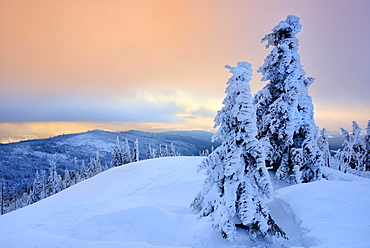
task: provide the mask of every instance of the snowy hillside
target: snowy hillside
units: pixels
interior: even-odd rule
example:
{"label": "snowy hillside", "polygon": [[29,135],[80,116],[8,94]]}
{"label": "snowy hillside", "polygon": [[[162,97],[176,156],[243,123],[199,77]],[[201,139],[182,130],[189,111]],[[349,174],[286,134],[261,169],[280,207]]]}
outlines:
{"label": "snowy hillside", "polygon": [[131,149],[133,149],[135,140],[138,139],[139,145],[139,153],[140,159],[145,159],[147,153],[148,145],[151,144],[152,149],[157,150],[161,145],[162,151],[173,143],[176,149],[181,155],[188,156],[198,155],[202,151],[207,149],[211,150],[211,146],[218,147],[218,142],[212,143],[211,140],[212,133],[203,131],[184,131],[157,133],[152,133],[133,130],[119,133],[97,130],[87,132],[57,136],[52,138],[26,141],[8,144],[0,144],[0,178],[4,177],[6,181],[9,181],[9,185],[15,189],[10,192],[16,192],[17,189],[29,188],[32,184],[34,180],[36,170],[49,170],[51,159],[56,162],[58,173],[63,174],[65,169],[74,170],[74,158],[76,158],[80,167],[82,159],[87,166],[90,158],[95,157],[96,151],[98,151],[102,167],[110,164],[113,151],[117,135],[121,141],[121,145],[127,139]]}
{"label": "snowy hillside", "polygon": [[[213,229],[207,218],[198,219],[189,209],[189,204],[200,188],[204,179],[204,173],[195,173],[202,157],[172,157],[147,160],[111,169],[71,187],[57,194],[26,207],[0,217],[0,247],[20,248],[25,247],[90,247],[153,248],[196,247],[200,248],[247,247],[266,247],[268,243],[254,243],[248,240],[248,236],[240,230],[238,239],[232,243],[222,238],[218,230]],[[332,180],[291,186],[287,187],[281,183],[274,181],[275,190],[275,197],[268,205],[274,218],[287,233],[291,240],[284,244],[288,247],[310,247],[361,248],[370,247],[370,180],[330,170]]]}

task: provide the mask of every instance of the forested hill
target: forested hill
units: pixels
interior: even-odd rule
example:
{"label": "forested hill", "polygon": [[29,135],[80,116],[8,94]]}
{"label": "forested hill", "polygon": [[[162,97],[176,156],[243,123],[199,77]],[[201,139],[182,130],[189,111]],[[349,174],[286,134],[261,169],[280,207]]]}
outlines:
{"label": "forested hill", "polygon": [[49,170],[51,159],[56,162],[58,172],[61,173],[67,168],[70,170],[74,169],[74,158],[76,158],[78,166],[80,167],[83,159],[87,166],[90,158],[95,157],[96,151],[98,151],[102,166],[110,165],[112,153],[118,135],[122,146],[124,141],[127,139],[131,149],[133,149],[135,140],[138,139],[139,145],[139,154],[141,160],[146,158],[149,143],[153,150],[157,150],[161,144],[162,152],[164,152],[166,146],[169,148],[172,142],[175,147],[177,152],[185,156],[193,156],[198,155],[200,151],[208,149],[210,150],[212,146],[217,147],[219,143],[212,143],[211,140],[212,133],[203,131],[182,131],[158,133],[152,133],[133,130],[119,133],[97,130],[75,134],[62,135],[46,139],[30,140],[7,144],[0,144],[0,178],[4,177],[8,181],[17,188],[22,187],[30,186],[33,182],[36,170]]}

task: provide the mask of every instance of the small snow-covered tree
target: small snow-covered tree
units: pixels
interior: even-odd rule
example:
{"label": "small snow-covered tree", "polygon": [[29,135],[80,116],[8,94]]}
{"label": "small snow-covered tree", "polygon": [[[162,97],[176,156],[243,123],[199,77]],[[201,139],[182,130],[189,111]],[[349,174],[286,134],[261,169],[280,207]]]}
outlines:
{"label": "small snow-covered tree", "polygon": [[341,130],[343,138],[342,148],[339,153],[338,156],[340,163],[339,170],[344,172],[345,173],[348,171],[349,163],[351,157],[352,147],[351,141],[351,137],[347,130],[341,127]]}
{"label": "small snow-covered tree", "polygon": [[39,172],[37,169],[36,174],[32,188],[32,194],[30,194],[29,199],[29,204],[32,204],[44,198],[45,198],[45,187],[46,187],[45,183],[45,179],[41,173],[41,176]]}
{"label": "small snow-covered tree", "polygon": [[63,182],[63,188],[65,189],[71,186],[72,184],[73,186],[73,181],[72,181],[70,173],[67,167],[65,170],[63,181],[62,184]]}
{"label": "small snow-covered tree", "polygon": [[199,151],[199,156],[203,156],[208,157],[209,155],[210,154],[208,149],[204,150],[200,152]]}
{"label": "small snow-covered tree", "polygon": [[68,173],[70,173],[70,178],[72,182],[72,184],[75,184],[79,182],[80,181],[79,174],[79,168],[78,161],[76,157],[74,157],[73,164],[73,170],[72,170]]}
{"label": "small snow-covered tree", "polygon": [[134,162],[138,162],[139,160],[139,142],[137,138],[134,144],[133,155],[132,161]]}
{"label": "small snow-covered tree", "polygon": [[160,144],[158,147],[158,148],[155,153],[155,158],[159,158],[162,157],[162,149]]}
{"label": "small snow-covered tree", "polygon": [[89,170],[86,166],[84,160],[82,160],[79,176],[81,182],[82,181],[88,179],[90,176]]}
{"label": "small snow-covered tree", "polygon": [[[273,46],[272,50],[265,60],[263,65],[258,70],[263,76],[261,80],[270,82],[254,96],[254,102],[256,109],[258,133],[257,138],[261,141],[264,146],[266,154],[266,166],[271,167],[277,171],[276,174],[277,178],[289,182],[309,182],[321,179],[322,175],[323,160],[317,144],[318,129],[315,124],[313,114],[313,106],[311,97],[308,94],[308,88],[313,82],[315,78],[309,77],[307,78],[300,62],[300,57],[298,53],[298,39],[294,36],[301,31],[301,25],[297,16],[289,15],[286,20],[280,22],[277,26],[272,29],[272,33],[265,36],[261,42],[267,42],[266,48]],[[299,173],[297,174],[297,166],[299,166]]]}
{"label": "small snow-covered tree", "polygon": [[215,118],[215,127],[220,127],[211,140],[221,140],[222,144],[199,165],[199,170],[207,169],[207,177],[201,190],[191,204],[191,208],[203,216],[211,216],[214,226],[218,227],[224,237],[232,241],[236,238],[237,226],[249,231],[251,238],[270,236],[285,236],[284,232],[273,220],[263,200],[272,197],[272,187],[264,161],[263,149],[260,143],[256,138],[256,125],[254,107],[251,102],[251,97],[249,83],[251,79],[251,65],[246,62],[238,62],[237,67],[226,66],[233,75],[228,81],[226,91],[227,95],[223,102],[224,106],[217,114]]}
{"label": "small snow-covered tree", "polygon": [[123,161],[121,149],[118,135],[116,138],[116,142],[112,155],[112,166],[116,167],[122,165],[123,163]]}
{"label": "small snow-covered tree", "polygon": [[90,158],[89,169],[89,177],[92,177],[98,174],[103,171],[100,160],[99,156],[99,152],[97,151],[96,150],[96,154],[95,158]]}
{"label": "small snow-covered tree", "polygon": [[345,173],[349,171],[349,172],[360,175],[365,171],[364,163],[366,150],[364,142],[360,137],[361,129],[355,120],[352,123],[352,134],[349,134],[348,131],[341,127],[341,129],[344,140],[343,139],[342,149],[340,152],[340,157],[341,165],[342,169]]}
{"label": "small snow-covered tree", "polygon": [[4,177],[2,177],[0,183],[1,183],[0,188],[1,192],[0,193],[1,200],[0,205],[0,215],[3,215],[5,212],[4,208],[5,196],[5,182]]}
{"label": "small snow-covered tree", "polygon": [[366,171],[370,171],[370,119],[367,124],[366,133],[365,137],[364,138],[365,153],[364,158],[364,163],[365,169]]}
{"label": "small snow-covered tree", "polygon": [[46,171],[44,170],[40,170],[39,177],[40,175],[40,178],[43,182],[44,186],[40,196],[42,200],[43,199],[47,197],[47,191],[46,193],[47,187],[47,180]]}
{"label": "small snow-covered tree", "polygon": [[149,142],[147,150],[146,159],[150,159],[154,158],[153,150],[150,143]]}
{"label": "small snow-covered tree", "polygon": [[131,152],[129,144],[127,139],[126,139],[123,146],[122,158],[123,164],[126,164],[131,163]]}
{"label": "small snow-covered tree", "polygon": [[169,156],[169,150],[167,144],[165,147],[164,155],[162,156],[167,157]]}
{"label": "small snow-covered tree", "polygon": [[324,162],[324,165],[328,167],[331,167],[331,154],[329,146],[329,143],[325,128],[323,128],[320,133],[320,135],[318,139],[318,146],[322,153],[322,157]]}
{"label": "small snow-covered tree", "polygon": [[74,157],[74,162],[73,160],[74,164],[73,167],[73,171],[78,171],[79,170],[78,161],[76,157]]}
{"label": "small snow-covered tree", "polygon": [[52,160],[50,164],[49,173],[47,184],[47,192],[46,190],[47,196],[50,196],[57,193],[62,190],[62,182],[61,178],[57,172],[56,164],[54,160]]}
{"label": "small snow-covered tree", "polygon": [[29,205],[29,194],[26,192],[24,192],[19,200],[19,207],[21,208],[26,206]]}
{"label": "small snow-covered tree", "polygon": [[72,180],[73,184],[75,184],[81,182],[82,180],[80,176],[80,175],[79,171],[73,171],[73,176]]}
{"label": "small snow-covered tree", "polygon": [[174,144],[172,143],[171,143],[169,151],[169,156],[171,157],[176,156],[176,149]]}
{"label": "small snow-covered tree", "polygon": [[362,129],[361,129],[356,121],[353,121],[352,123],[353,135],[352,133],[353,139],[353,144],[352,148],[353,150],[351,159],[350,163],[350,167],[355,170],[356,170],[356,174],[361,175],[365,170],[365,162],[364,164],[366,151],[364,140],[360,137]]}

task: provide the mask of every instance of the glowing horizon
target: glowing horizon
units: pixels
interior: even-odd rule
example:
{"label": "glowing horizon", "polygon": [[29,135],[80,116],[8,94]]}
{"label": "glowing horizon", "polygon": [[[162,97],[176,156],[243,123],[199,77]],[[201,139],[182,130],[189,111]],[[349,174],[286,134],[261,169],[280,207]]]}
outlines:
{"label": "glowing horizon", "polygon": [[370,77],[368,44],[370,33],[366,27],[370,20],[370,2],[363,0],[354,2],[346,0],[339,4],[335,1],[297,1],[293,0],[261,1],[236,0],[226,3],[220,0],[188,0],[88,1],[76,0],[72,1],[24,0],[3,0],[0,4],[0,140],[18,140],[24,137],[42,138],[64,133],[79,132],[95,129],[122,131],[136,129],[145,131],[168,130],[213,130],[213,117],[221,107],[227,80],[230,76],[224,65],[234,65],[239,61],[249,61],[253,66],[252,94],[258,92],[267,82],[260,82],[260,74],[256,72],[269,52],[259,40],[290,13],[299,16],[303,27],[299,35],[301,61],[308,76],[316,77],[316,81],[309,89],[315,108],[315,120],[318,127],[334,131],[344,127],[350,130],[351,122],[355,119],[364,130],[370,117],[369,86],[365,79]]}

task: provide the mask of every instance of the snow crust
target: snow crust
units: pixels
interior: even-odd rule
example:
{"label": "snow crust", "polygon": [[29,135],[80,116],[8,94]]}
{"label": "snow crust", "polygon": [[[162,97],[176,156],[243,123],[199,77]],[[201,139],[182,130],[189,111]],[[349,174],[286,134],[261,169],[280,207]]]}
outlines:
{"label": "snow crust", "polygon": [[[78,247],[163,248],[185,247],[204,248],[282,247],[250,241],[245,231],[239,230],[238,239],[232,242],[222,239],[218,230],[212,227],[212,223],[209,218],[198,218],[189,208],[190,203],[202,185],[206,175],[197,172],[197,167],[203,158],[199,157],[168,157],[142,161],[111,169],[34,204],[7,214],[0,217],[0,248],[43,247]],[[290,240],[283,244],[287,247],[354,248],[370,247],[370,180],[326,168],[326,172],[331,179],[291,186],[277,181],[273,182],[275,189],[274,198],[268,203],[272,216],[286,232]]]}

